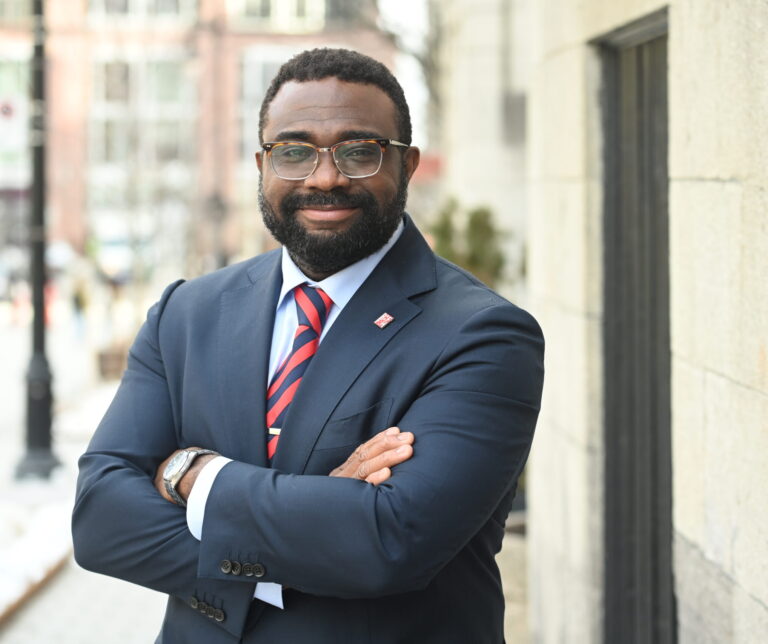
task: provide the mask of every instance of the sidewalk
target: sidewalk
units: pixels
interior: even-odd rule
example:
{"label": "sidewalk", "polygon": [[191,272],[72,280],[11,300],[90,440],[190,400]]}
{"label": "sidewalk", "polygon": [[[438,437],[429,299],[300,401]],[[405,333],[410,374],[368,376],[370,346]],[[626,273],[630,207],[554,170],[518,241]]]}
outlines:
{"label": "sidewalk", "polygon": [[[31,355],[31,329],[28,315],[15,315],[8,303],[0,303],[0,387],[3,391],[3,404],[0,410],[0,591],[0,643],[33,644],[107,642],[118,644],[153,642],[162,620],[165,598],[158,593],[82,570],[73,562],[70,525],[77,471],[77,461],[113,397],[118,383],[98,381],[96,354],[111,331],[100,308],[94,304],[86,321],[75,319],[64,299],[53,304],[51,323],[47,330],[47,354],[53,375],[54,399],[53,452],[62,464],[47,481],[16,481],[13,474],[24,452],[24,408],[26,397],[24,374]],[[133,315],[120,310],[120,317],[133,319]]]}
{"label": "sidewalk", "polygon": [[[0,621],[10,612],[52,572],[59,566],[70,549],[69,530],[68,526],[74,487],[74,463],[78,450],[92,430],[92,420],[83,421],[72,415],[77,403],[78,415],[84,412],[82,393],[91,390],[94,377],[91,344],[85,336],[75,328],[73,318],[59,315],[48,331],[48,356],[54,375],[55,420],[54,425],[55,454],[66,464],[55,471],[50,481],[33,481],[19,482],[14,479],[15,470],[24,452],[24,407],[26,399],[24,375],[31,353],[31,331],[28,319],[18,319],[6,302],[0,312],[0,355],[4,356],[0,369],[0,387],[3,391],[2,414],[0,418],[0,459]],[[103,408],[92,409],[90,416],[103,413]],[[79,434],[73,429],[80,424]]]}
{"label": "sidewalk", "polygon": [[496,556],[502,577],[506,602],[505,619],[505,632],[506,644],[529,644],[530,640],[528,626],[527,555],[527,544],[525,535],[508,532],[505,536],[501,552]]}
{"label": "sidewalk", "polygon": [[112,383],[95,387],[81,396],[77,403],[58,412],[54,422],[54,453],[61,462],[48,481],[30,480],[17,481],[13,477],[15,467],[22,453],[19,445],[15,450],[9,446],[3,459],[3,476],[0,482],[0,623],[10,615],[68,560],[71,552],[70,522],[76,477],[76,462],[113,395],[116,385]]}

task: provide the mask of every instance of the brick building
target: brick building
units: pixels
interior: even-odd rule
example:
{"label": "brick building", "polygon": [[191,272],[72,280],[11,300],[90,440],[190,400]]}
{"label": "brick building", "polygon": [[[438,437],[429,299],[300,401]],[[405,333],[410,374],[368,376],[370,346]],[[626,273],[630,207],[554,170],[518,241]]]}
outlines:
{"label": "brick building", "polygon": [[[377,29],[377,8],[373,0],[101,0],[58,2],[46,1],[48,77],[48,213],[50,241],[65,240],[78,252],[88,248],[105,272],[185,271],[189,275],[214,267],[234,257],[258,253],[267,243],[256,205],[258,175],[254,159],[258,144],[258,110],[265,88],[278,66],[295,52],[316,46],[343,46],[356,49],[395,66],[395,45]],[[30,0],[0,0],[0,134],[13,131],[13,137],[0,136],[0,246],[23,244],[29,177],[26,142],[28,61],[31,55]]]}

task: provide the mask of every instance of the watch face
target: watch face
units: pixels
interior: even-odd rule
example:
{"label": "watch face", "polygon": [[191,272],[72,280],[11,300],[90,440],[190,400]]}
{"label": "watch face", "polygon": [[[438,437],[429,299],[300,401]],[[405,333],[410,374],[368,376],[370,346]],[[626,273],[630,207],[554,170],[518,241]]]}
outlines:
{"label": "watch face", "polygon": [[187,451],[179,451],[171,460],[166,467],[164,473],[164,479],[171,479],[175,474],[179,472],[185,463],[189,455]]}

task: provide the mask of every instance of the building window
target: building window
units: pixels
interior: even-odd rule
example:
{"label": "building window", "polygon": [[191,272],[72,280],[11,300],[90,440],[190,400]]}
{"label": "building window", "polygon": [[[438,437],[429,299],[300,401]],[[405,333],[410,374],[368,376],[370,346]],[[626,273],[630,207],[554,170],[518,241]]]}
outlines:
{"label": "building window", "polygon": [[349,0],[327,0],[326,5],[326,16],[329,22],[345,22],[351,20],[354,14],[354,8]]}
{"label": "building window", "polygon": [[128,158],[131,140],[130,131],[130,123],[123,120],[115,120],[111,121],[105,121],[97,124],[97,127],[101,128],[100,137],[101,145],[96,151],[94,161],[102,163],[119,163],[123,162]]}
{"label": "building window", "polygon": [[129,6],[128,0],[104,0],[104,12],[108,14],[124,14],[128,12]]}
{"label": "building window", "polygon": [[178,179],[179,171],[190,177],[193,169],[195,118],[194,83],[187,74],[184,61],[178,56],[157,59],[112,60],[96,64],[94,71],[94,100],[92,105],[90,149],[91,166],[100,177],[117,173],[132,175],[131,181],[139,188],[145,182],[162,183],[164,168],[174,167],[174,183]]}
{"label": "building window", "polygon": [[308,33],[322,31],[325,24],[326,6],[326,0],[259,0],[230,0],[229,9],[234,19],[233,24],[238,28],[248,30],[267,30],[278,33]]}
{"label": "building window", "polygon": [[89,12],[92,16],[99,17],[118,18],[124,20],[153,16],[184,18],[190,20],[196,16],[198,0],[90,0]]}
{"label": "building window", "polygon": [[29,17],[31,14],[31,0],[0,0],[0,20],[17,20],[21,18]]}
{"label": "building window", "polygon": [[101,94],[105,102],[110,103],[125,103],[129,102],[130,96],[130,70],[128,64],[124,62],[111,62],[104,65],[103,70],[103,86]]}
{"label": "building window", "polygon": [[[8,245],[21,245],[26,239],[26,218],[28,211],[28,198],[31,179],[28,138],[29,102],[28,91],[29,67],[27,61],[13,60],[0,60],[0,247]],[[0,285],[0,298],[3,290]]]}
{"label": "building window", "polygon": [[159,14],[178,14],[180,9],[179,0],[152,0],[149,7],[150,13]]}
{"label": "building window", "polygon": [[183,65],[176,61],[157,61],[149,63],[147,71],[147,88],[150,100],[155,103],[164,104],[177,104],[183,102],[184,96],[184,88]]}
{"label": "building window", "polygon": [[259,117],[259,110],[267,89],[283,62],[289,57],[284,54],[278,54],[274,57],[257,57],[246,54],[243,59],[241,67],[240,127],[240,150],[242,162],[252,165],[255,152],[259,149],[258,123]]}
{"label": "building window", "polygon": [[28,92],[29,68],[27,61],[0,61],[0,188],[15,188],[26,187],[29,178],[28,149],[28,124],[30,103]]}
{"label": "building window", "polygon": [[266,19],[271,16],[271,0],[245,0],[244,11],[246,16]]}
{"label": "building window", "polygon": [[159,120],[154,123],[149,133],[150,139],[151,159],[158,164],[163,164],[189,160],[193,157],[190,145],[193,139],[192,122],[181,122],[177,120]]}

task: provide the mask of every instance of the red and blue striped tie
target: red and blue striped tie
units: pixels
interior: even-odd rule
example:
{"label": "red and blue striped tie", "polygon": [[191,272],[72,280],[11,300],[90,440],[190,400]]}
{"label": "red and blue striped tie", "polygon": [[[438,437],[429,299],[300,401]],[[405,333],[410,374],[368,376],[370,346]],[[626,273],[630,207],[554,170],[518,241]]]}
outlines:
{"label": "red and blue striped tie", "polygon": [[303,283],[293,290],[297,309],[298,323],[291,352],[276,371],[267,391],[266,421],[267,433],[267,454],[270,464],[276,451],[283,422],[291,402],[301,382],[304,373],[312,358],[316,353],[321,333],[332,304],[331,298],[319,288],[312,288]]}

